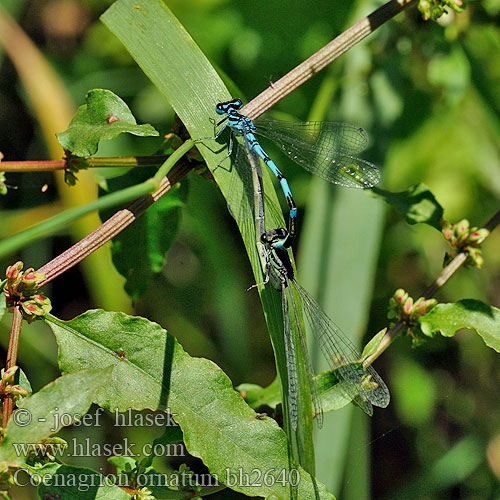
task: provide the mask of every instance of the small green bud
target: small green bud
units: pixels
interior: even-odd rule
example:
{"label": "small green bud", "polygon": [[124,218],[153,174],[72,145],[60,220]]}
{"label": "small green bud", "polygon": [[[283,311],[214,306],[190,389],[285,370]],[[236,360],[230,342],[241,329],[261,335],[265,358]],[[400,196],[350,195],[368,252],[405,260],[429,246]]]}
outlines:
{"label": "small green bud", "polygon": [[469,238],[469,242],[472,243],[478,244],[482,243],[487,236],[489,236],[490,232],[488,229],[484,228],[480,228],[470,233]]}
{"label": "small green bud", "polygon": [[9,394],[15,397],[26,397],[30,394],[29,393],[26,389],[22,388],[18,385],[7,385],[5,389],[5,394]]}
{"label": "small green bud", "polygon": [[468,220],[466,219],[464,219],[459,222],[456,225],[457,234],[463,234],[468,233],[470,228],[470,224]]}
{"label": "small green bud", "polygon": [[446,228],[442,230],[442,232],[446,240],[451,241],[452,237],[452,230],[450,228]]}
{"label": "small green bud", "polygon": [[6,275],[7,279],[11,280],[15,280],[18,276],[24,265],[22,261],[19,261],[14,264],[8,267],[7,266]]}
{"label": "small green bud", "polygon": [[394,293],[394,297],[399,304],[401,304],[408,298],[408,294],[406,293],[404,289],[400,288]]}
{"label": "small green bud", "polygon": [[6,383],[12,380],[15,374],[18,369],[18,366],[13,366],[6,370],[2,369],[0,372],[1,378],[2,383]]}
{"label": "small green bud", "polygon": [[425,314],[431,310],[437,303],[437,300],[433,298],[431,299],[426,300],[422,297],[417,300],[417,301],[414,308],[414,312],[420,314]]}
{"label": "small green bud", "polygon": [[405,302],[403,308],[403,310],[406,315],[410,315],[412,311],[413,305],[413,299],[410,297],[408,297]]}

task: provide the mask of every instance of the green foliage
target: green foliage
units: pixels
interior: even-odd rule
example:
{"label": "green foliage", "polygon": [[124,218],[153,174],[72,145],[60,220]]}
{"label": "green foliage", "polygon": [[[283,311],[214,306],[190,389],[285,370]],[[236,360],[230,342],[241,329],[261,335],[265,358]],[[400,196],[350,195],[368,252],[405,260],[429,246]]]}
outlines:
{"label": "green foliage", "polygon": [[423,16],[425,20],[436,20],[444,14],[448,12],[447,8],[450,8],[459,13],[463,11],[463,0],[419,0],[418,7]]}
{"label": "green foliage", "polygon": [[[130,495],[125,491],[117,486],[110,484],[108,477],[88,468],[78,467],[66,465],[58,465],[51,470],[52,477],[38,487],[38,491],[39,497],[43,499],[56,498],[60,500],[130,500]],[[40,474],[40,471],[36,470],[34,474]]]}
{"label": "green foliage", "polygon": [[322,408],[324,412],[334,411],[342,408],[351,402],[351,398],[347,397],[348,391],[342,388],[342,382],[339,383],[339,381],[335,375],[335,372],[330,371],[321,373],[317,378],[316,376],[316,381],[321,400]]}
{"label": "green foliage", "polygon": [[438,333],[446,337],[452,337],[460,330],[465,329],[472,330],[482,337],[486,345],[500,353],[500,309],[487,305],[480,301],[471,299],[464,299],[455,303],[447,304],[439,304],[430,312],[419,319],[422,330],[426,335],[431,336]]}
{"label": "green foliage", "polygon": [[[8,190],[6,182],[6,178],[4,172],[0,171],[0,196],[1,194],[3,196],[7,194]],[[3,157],[0,157],[0,161],[1,159]]]}
{"label": "green foliage", "polygon": [[266,406],[275,409],[282,401],[282,392],[279,378],[275,378],[273,382],[264,388],[256,384],[243,383],[238,386],[237,389],[242,395],[249,406],[257,411],[261,407]]}
{"label": "green foliage", "polygon": [[[25,373],[22,369],[20,369],[16,372],[15,383],[18,384],[23,390],[24,388],[27,392],[30,396],[33,392],[31,385],[28,378]],[[20,407],[20,403],[26,398],[24,396],[20,396],[20,397],[16,402],[16,406]]]}
{"label": "green foliage", "polygon": [[[59,363],[63,373],[72,373],[97,366],[113,366],[112,379],[92,393],[93,401],[106,409],[124,411],[128,409],[168,409],[182,430],[186,447],[193,456],[200,457],[221,482],[231,482],[231,473],[239,471],[252,475],[254,470],[269,471],[269,485],[255,486],[236,484],[233,489],[248,494],[266,496],[274,494],[279,499],[288,497],[290,485],[280,483],[280,473],[284,473],[286,478],[290,469],[286,436],[272,419],[257,419],[255,414],[234,390],[228,377],[210,360],[190,357],[172,336],[158,325],[143,318],[128,316],[124,314],[94,310],[66,322],[52,317],[47,318],[59,344]],[[300,481],[298,489],[300,499],[314,498],[314,487],[308,474],[299,467]],[[318,484],[320,498],[331,498],[322,485]],[[213,445],[217,435],[217,446]]]}
{"label": "green foliage", "polygon": [[363,350],[362,355],[362,359],[365,359],[376,352],[383,338],[387,331],[387,328],[385,328],[379,332],[375,335],[372,338],[366,345]]}
{"label": "green foliage", "polygon": [[[176,238],[181,216],[181,210],[185,205],[187,193],[188,181],[184,180],[172,188],[167,196],[163,196],[155,203],[135,222],[113,238],[111,250],[114,264],[116,268],[126,279],[125,289],[135,303],[150,285],[154,273],[160,272],[165,265],[167,252]],[[147,168],[137,168],[124,175],[107,181],[107,192],[117,192],[127,187],[143,182],[154,175],[154,170]],[[113,214],[115,210],[106,210],[101,213],[101,217],[104,221]]]}
{"label": "green foliage", "polygon": [[[102,20],[121,41],[144,72],[167,99],[193,138],[211,137],[213,133],[212,119],[216,118],[215,104],[230,97],[215,69],[169,9],[161,2],[154,0],[144,1],[138,10],[133,0],[117,0],[103,16]],[[248,254],[256,283],[264,281],[256,246],[255,229],[252,218],[249,214],[253,213],[253,194],[248,192],[236,168],[228,158],[218,168],[214,169],[227,155],[227,147],[220,147],[214,140],[215,144],[200,144],[198,149],[212,171],[214,178],[226,200],[239,200],[239,204],[233,212]],[[277,368],[285,396],[285,428],[288,428],[287,389],[288,382],[281,316],[281,306],[279,295],[268,287],[258,287],[275,354]],[[314,471],[311,406],[308,381],[302,357],[297,346],[299,387],[299,419],[303,425],[302,431],[290,439],[299,441],[299,449],[306,451],[295,456],[309,472]],[[266,171],[264,185],[270,204],[268,223],[275,227],[284,227],[281,213],[277,221],[273,219],[273,213],[279,213],[276,196]],[[163,50],[163,46],[151,44],[150,39],[162,40],[165,45],[177,50]],[[163,26],[169,26],[168,31],[164,30]]]}
{"label": "green foliage", "polygon": [[[6,298],[4,294],[2,292],[0,295],[0,320],[2,319],[5,314],[6,310],[7,310],[6,305]],[[1,282],[0,285],[0,289],[3,289],[4,282]]]}
{"label": "green foliage", "polygon": [[397,193],[386,191],[376,187],[373,192],[395,207],[397,211],[403,215],[407,223],[411,224],[424,223],[429,225],[441,231],[441,220],[443,216],[443,209],[431,191],[425,184],[421,183],[413,186],[402,192]]}
{"label": "green foliage", "polygon": [[123,100],[108,90],[96,89],[89,91],[86,95],[86,104],[80,106],[66,131],[57,134],[58,140],[62,146],[76,156],[87,158],[94,155],[97,151],[100,141],[113,139],[123,133],[128,133],[143,137],[158,136],[158,132],[149,124],[138,125],[130,110]]}
{"label": "green foliage", "polygon": [[[417,296],[441,273],[445,240],[423,224],[439,229],[444,207],[449,220],[470,219],[470,227],[481,227],[498,208],[500,185],[498,142],[500,111],[498,1],[470,2],[464,15],[458,2],[433,0],[418,2],[425,17],[433,19],[448,11],[438,23],[423,23],[416,8],[408,10],[273,108],[295,119],[325,119],[353,122],[367,129],[373,147],[362,156],[381,166],[383,187],[371,197],[347,190],[329,189],[290,166],[270,148],[269,153],[288,177],[299,208],[300,280],[354,341],[387,325],[387,298],[400,286]],[[235,212],[255,274],[251,277],[233,219],[227,213],[226,202],[212,183],[191,174],[187,198],[185,181],[131,227],[129,234],[115,238],[115,264],[125,276],[138,313],[166,325],[179,344],[156,324],[116,313],[90,312],[67,323],[55,320],[61,339],[61,365],[68,370],[114,364],[119,377],[98,395],[102,404],[111,407],[111,402],[158,405],[176,401],[187,446],[214,472],[243,461],[245,471],[287,461],[286,436],[271,420],[248,409],[275,409],[277,420],[288,411],[280,407],[284,370],[279,294],[266,290],[261,294],[279,371],[276,378],[257,292],[245,293],[245,288],[262,280],[254,247],[254,228],[246,214],[253,204],[229,160],[213,173],[226,199],[239,199],[243,207]],[[483,269],[458,270],[438,296],[444,303],[422,314],[416,324],[428,337],[411,351],[405,339],[395,342],[375,363],[394,394],[395,413],[375,411],[373,440],[366,421],[352,427],[350,405],[331,371],[317,376],[326,424],[316,438],[318,478],[344,500],[454,498],[458,489],[478,498],[498,498],[498,388],[499,314],[495,306],[499,264],[497,231],[492,231],[480,249],[470,246]],[[140,122],[151,122],[162,133],[170,130],[174,112],[178,112],[194,139],[213,135],[214,103],[230,96],[214,72],[214,64],[233,97],[253,96],[335,35],[371,11],[368,3],[319,0],[315,8],[286,0],[272,10],[266,3],[165,2],[176,16],[158,2],[119,1],[102,17],[118,39],[96,20],[110,1],[73,2],[90,24],[81,23],[68,43],[61,43],[36,9],[24,9],[22,21],[52,62],[78,101],[90,87],[112,88],[127,102]],[[10,161],[45,150],[32,117],[36,110],[24,100],[30,91],[4,70],[0,83],[6,105],[1,108],[2,151]],[[9,236],[42,217],[28,209],[58,200],[49,177],[41,178],[52,189],[42,193],[36,176],[8,179],[20,187],[1,198],[3,236]],[[72,140],[103,155],[150,154],[158,148],[157,140],[122,134],[111,142],[101,138],[119,125],[98,109],[95,134],[85,133],[85,122],[76,124]],[[35,390],[57,369],[40,321],[23,329],[19,363],[30,376]],[[98,299],[68,273],[52,283],[54,310],[84,310]],[[43,485],[38,492],[40,498],[131,498],[116,486],[92,486],[87,490]],[[132,477],[141,470],[156,468],[196,470],[202,467],[150,455],[143,458],[115,457],[109,461]],[[83,487],[91,476],[100,482],[105,477],[90,469],[55,463],[49,455],[32,465],[22,465],[32,473],[62,474],[65,483],[76,476]],[[24,240],[2,249],[2,255],[22,249],[27,258],[48,260],[48,249],[71,245],[62,233],[55,242]],[[114,195],[152,174],[142,167],[121,180],[117,167],[95,170]],[[177,426],[157,439],[157,429],[119,429],[133,440],[164,444],[183,437]],[[271,182],[265,171],[266,215],[278,228],[283,222]],[[227,153],[225,136],[218,141],[198,145],[211,168]],[[308,452],[305,466],[314,467],[309,434],[313,423],[308,414],[304,436],[293,436]],[[455,252],[463,251],[460,224],[450,240]],[[366,345],[363,356],[375,353],[384,331]],[[298,498],[312,497],[310,478],[301,470],[306,482]],[[370,466],[376,480],[370,493],[367,455],[377,456]],[[463,327],[479,334],[448,340]],[[58,437],[44,437],[42,442],[49,454]],[[180,345],[190,353],[213,359],[224,371],[208,361],[186,355]],[[245,402],[232,389],[225,372],[237,383]],[[162,489],[153,494],[180,497],[182,492]],[[236,492],[218,491],[213,498],[233,498]],[[101,442],[109,438],[92,428],[92,438]],[[77,435],[79,427],[65,429],[62,437]],[[72,402],[88,386],[66,395]],[[36,225],[44,237],[55,229]],[[2,325],[5,349],[10,325]],[[391,463],[404,463],[405,477]],[[407,296],[410,314],[418,304]],[[135,117],[121,122],[137,128]],[[150,494],[133,488],[138,499]],[[450,429],[462,439],[450,442]],[[108,275],[110,263],[103,261],[103,274]],[[125,112],[120,98],[110,100]],[[91,467],[102,465],[102,457],[96,458]],[[123,51],[122,42],[139,65]],[[18,382],[28,390],[26,376]],[[406,454],[399,455],[404,438]],[[278,488],[284,499],[290,491]],[[5,311],[1,296],[0,318]]]}
{"label": "green foliage", "polygon": [[[61,377],[23,401],[14,416],[9,420],[4,437],[0,446],[0,461],[11,467],[18,467],[24,464],[27,458],[27,454],[19,451],[18,447],[25,445],[32,446],[60,430],[62,426],[70,425],[78,421],[88,410],[94,399],[100,387],[109,382],[111,371],[111,366],[103,368],[78,371]],[[32,451],[36,453],[37,449]]]}

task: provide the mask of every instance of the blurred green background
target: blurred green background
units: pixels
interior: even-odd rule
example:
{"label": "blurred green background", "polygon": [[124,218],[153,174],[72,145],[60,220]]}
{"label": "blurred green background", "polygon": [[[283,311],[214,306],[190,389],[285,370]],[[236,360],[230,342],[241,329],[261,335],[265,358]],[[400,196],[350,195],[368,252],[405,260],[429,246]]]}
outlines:
{"label": "blurred green background", "polygon": [[[361,155],[382,167],[382,188],[397,192],[424,181],[445,209],[445,218],[453,222],[467,217],[473,225],[482,225],[497,211],[500,194],[500,0],[473,1],[462,14],[446,14],[437,23],[425,22],[413,6],[275,106],[273,110],[297,117],[354,122],[368,130],[372,147]],[[437,338],[414,350],[408,339],[398,339],[375,364],[391,390],[392,404],[369,420],[350,407],[335,413],[317,435],[318,476],[339,498],[414,499],[500,499],[500,359],[478,336],[465,331],[452,339]],[[177,238],[167,257],[167,264],[134,308],[123,294],[123,280],[111,267],[109,256],[102,252],[96,264],[76,267],[47,286],[57,316],[68,319],[92,307],[130,311],[156,321],[173,333],[191,355],[209,357],[225,370],[236,385],[247,381],[267,386],[275,377],[274,360],[257,292],[246,292],[253,279],[239,233],[214,182],[191,173],[187,179],[189,194]],[[427,226],[408,226],[392,208],[366,194],[329,187],[276,155],[276,162],[285,170],[299,207],[299,239],[296,250],[300,280],[320,301],[337,323],[361,342],[386,326],[387,300],[399,286],[417,298],[440,271],[447,246],[438,231]],[[64,86],[50,94],[49,77],[32,66],[20,79],[18,66],[2,51],[0,73],[0,149],[6,160],[49,159],[58,152],[49,142],[53,133],[66,127],[61,101],[81,105],[89,88],[109,88],[128,103],[139,123],[150,122],[163,134],[168,133],[174,118],[172,109],[97,17],[113,2],[100,0],[0,0],[0,5],[11,13],[46,58]],[[216,67],[236,83],[248,100],[383,2],[332,0],[265,2],[261,1],[171,0],[166,2]],[[52,173],[8,175],[8,183],[19,187],[0,199],[2,239],[70,205],[79,190],[91,199],[94,190],[83,182],[63,193]],[[500,308],[500,235],[494,232],[484,245],[485,264],[481,270],[461,269],[436,296],[443,303],[471,297]],[[47,327],[37,323],[24,328],[18,360],[36,391],[58,375],[55,343]],[[0,263],[0,269],[20,259],[28,266],[39,267],[96,227],[90,223],[36,243]],[[154,154],[160,140],[124,136],[101,145],[98,155]],[[159,433],[158,429],[130,429],[130,438],[140,443]],[[102,457],[75,459],[71,463],[112,470]],[[106,428],[93,428],[93,441],[116,439]],[[7,348],[9,317],[0,326],[2,347]],[[34,490],[19,488],[15,498],[35,498]],[[68,429],[65,438],[74,436],[90,429]],[[26,62],[23,45],[14,50]],[[36,91],[46,85],[51,98]],[[217,498],[236,498],[236,494],[225,492]],[[176,467],[185,460],[181,457],[170,465]]]}

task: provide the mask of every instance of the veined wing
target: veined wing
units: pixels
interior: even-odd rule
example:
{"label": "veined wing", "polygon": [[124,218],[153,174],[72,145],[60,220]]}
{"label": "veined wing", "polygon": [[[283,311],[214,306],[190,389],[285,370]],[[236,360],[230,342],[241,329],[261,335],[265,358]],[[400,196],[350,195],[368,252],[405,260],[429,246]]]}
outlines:
{"label": "veined wing", "polygon": [[293,340],[293,333],[290,328],[290,321],[287,294],[287,288],[283,282],[281,286],[283,323],[284,341],[286,361],[288,385],[288,402],[290,422],[292,428],[295,432],[297,430],[298,416],[298,395],[299,387],[297,371],[295,347]]}
{"label": "veined wing", "polygon": [[304,312],[310,326],[318,340],[322,352],[343,383],[341,386],[349,398],[369,415],[373,414],[372,406],[385,407],[389,404],[390,394],[386,385],[372,366],[363,367],[356,349],[339,328],[326,314],[311,295],[298,283],[294,279],[294,284],[302,299]]}
{"label": "veined wing", "polygon": [[[237,138],[235,138],[233,148],[235,151],[232,156],[233,160],[232,165],[233,170],[227,197],[228,210],[235,220],[240,220],[250,224],[255,215],[255,210],[259,208],[255,206],[256,200],[255,185],[253,177],[252,167],[250,161],[255,161],[260,165],[260,160],[255,154],[249,151],[253,156],[252,160],[248,159],[248,154],[245,146],[240,144]],[[263,195],[266,213],[271,216],[273,221],[278,221],[282,220],[282,213],[275,206],[268,195],[264,191]],[[244,186],[241,190],[240,180]]]}
{"label": "veined wing", "polygon": [[228,191],[226,199],[230,213],[237,220],[245,220],[253,215],[254,211],[254,197],[252,177],[252,173],[250,165],[246,155],[245,148],[241,146],[235,137],[233,148],[236,150],[232,157],[233,158],[231,177]]}
{"label": "veined wing", "polygon": [[[311,395],[312,404],[317,424],[320,429],[323,424],[323,412],[316,384],[313,377],[314,373],[312,365],[307,347],[306,338],[302,329],[297,308],[290,285],[290,282],[287,278],[288,287],[288,291],[294,315],[295,322],[300,340],[302,352],[304,360],[308,383]],[[296,283],[295,280],[291,280],[295,287]]]}
{"label": "veined wing", "polygon": [[328,181],[345,187],[368,188],[375,186],[380,181],[380,173],[377,167],[372,163],[354,156],[365,149],[368,143],[368,135],[364,129],[353,125],[336,122],[286,122],[261,119],[255,123],[257,133],[271,140],[282,150],[285,155],[310,172]]}

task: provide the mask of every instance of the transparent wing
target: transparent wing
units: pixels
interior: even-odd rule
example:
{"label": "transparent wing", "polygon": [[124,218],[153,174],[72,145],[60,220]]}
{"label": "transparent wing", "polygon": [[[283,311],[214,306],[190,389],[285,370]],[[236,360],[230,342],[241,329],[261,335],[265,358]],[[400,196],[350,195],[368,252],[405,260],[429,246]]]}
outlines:
{"label": "transparent wing", "polygon": [[287,294],[287,287],[283,284],[281,285],[282,301],[283,325],[285,350],[287,370],[288,386],[288,399],[290,423],[293,430],[297,431],[298,415],[298,392],[299,388],[296,364],[296,355],[292,335],[290,328],[290,321]]}
{"label": "transparent wing", "polygon": [[233,144],[234,151],[232,156],[233,160],[232,165],[233,170],[231,173],[229,188],[226,199],[228,205],[228,209],[232,216],[237,220],[245,220],[252,217],[254,210],[254,197],[252,175],[251,168],[246,156],[245,150],[236,139]]}
{"label": "transparent wing", "polygon": [[[261,209],[256,203],[256,194],[254,189],[255,185],[252,169],[251,162],[256,162],[260,167],[260,159],[250,150],[253,159],[249,160],[245,148],[236,139],[233,146],[234,152],[232,156],[234,159],[232,163],[234,170],[231,174],[232,175],[228,192],[226,199],[229,211],[233,218],[248,223],[253,219],[256,211]],[[262,211],[265,203],[265,209],[274,221],[282,220],[282,213],[276,209],[274,205],[264,191],[263,196],[264,204],[262,204]],[[242,190],[240,180],[244,186]]]}
{"label": "transparent wing", "polygon": [[[290,285],[290,282],[287,278],[288,289],[290,300],[294,315],[295,322],[297,326],[297,330],[299,335],[303,357],[304,359],[307,377],[310,390],[313,408],[318,427],[321,428],[323,424],[323,411],[321,405],[317,387],[313,377],[314,373],[307,347],[306,339],[301,327],[300,319],[298,313],[297,308]],[[293,282],[295,286],[295,281],[293,281]]]}
{"label": "transparent wing", "polygon": [[245,139],[245,149],[247,156],[247,158],[251,166],[253,191],[254,197],[254,209],[255,231],[255,237],[256,245],[261,265],[263,276],[267,274],[268,264],[267,251],[261,240],[261,235],[266,231],[265,226],[264,200],[263,193],[262,171],[260,161],[258,155],[248,147],[247,141]]}
{"label": "transparent wing", "polygon": [[354,156],[365,149],[368,143],[368,135],[364,129],[353,125],[335,122],[288,122],[260,119],[255,123],[256,133],[270,139],[282,150],[285,155],[310,172],[332,183],[346,187],[367,188],[375,186],[380,181],[380,172],[374,164]]}
{"label": "transparent wing", "polygon": [[349,398],[369,415],[373,414],[372,406],[385,407],[389,404],[390,394],[386,385],[372,366],[363,368],[359,354],[356,349],[339,328],[326,314],[311,295],[294,280],[292,280],[303,302],[303,308],[309,325],[317,338],[322,352],[342,382],[341,386]]}

